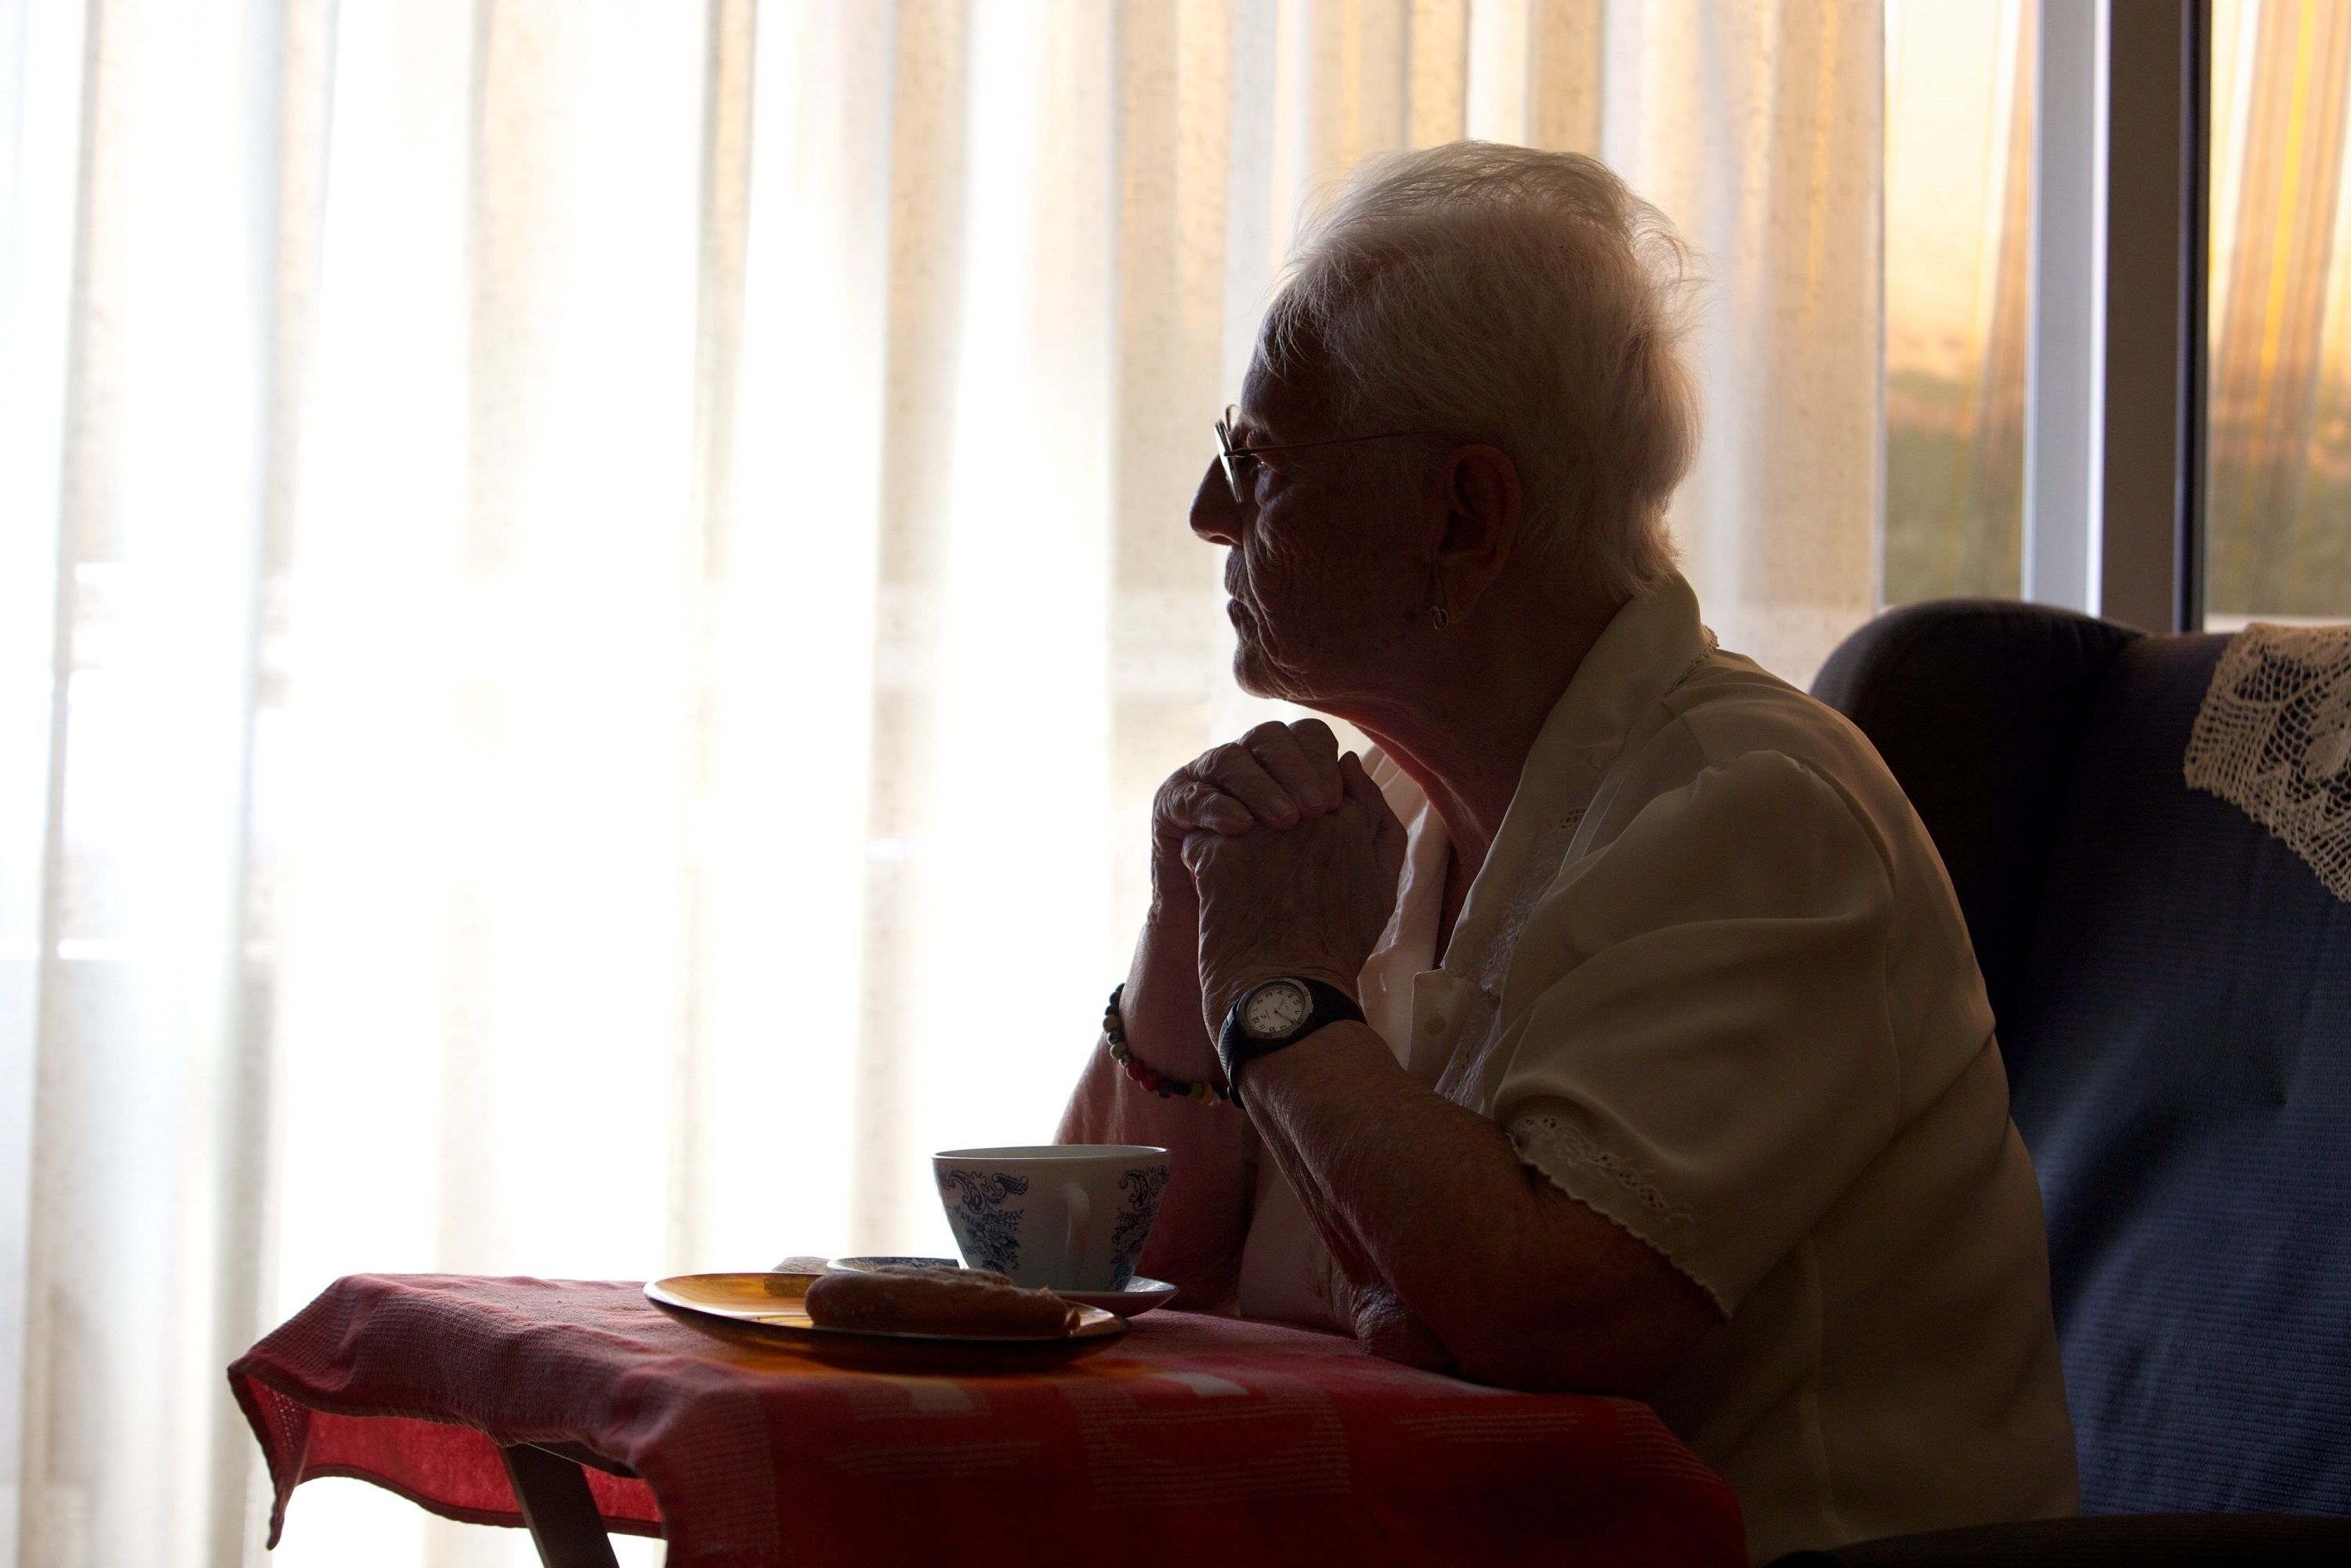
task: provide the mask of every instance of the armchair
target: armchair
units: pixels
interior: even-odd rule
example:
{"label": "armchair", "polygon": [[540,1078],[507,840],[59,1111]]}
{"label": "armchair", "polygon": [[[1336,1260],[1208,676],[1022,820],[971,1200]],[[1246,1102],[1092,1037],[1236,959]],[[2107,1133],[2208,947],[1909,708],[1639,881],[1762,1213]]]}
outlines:
{"label": "armchair", "polygon": [[2158,636],[2051,608],[1994,601],[1948,601],[1889,612],[1846,641],[1823,669],[1813,691],[1865,732],[1906,789],[1943,854],[1982,968],[2011,1082],[2012,1113],[2037,1166],[2049,1227],[2053,1296],[2081,1464],[2083,1518],[1937,1532],[1782,1558],[1783,1566],[2351,1562],[2351,905],[2329,893],[2310,866],[2238,808],[2185,784],[2182,756],[2226,636]]}

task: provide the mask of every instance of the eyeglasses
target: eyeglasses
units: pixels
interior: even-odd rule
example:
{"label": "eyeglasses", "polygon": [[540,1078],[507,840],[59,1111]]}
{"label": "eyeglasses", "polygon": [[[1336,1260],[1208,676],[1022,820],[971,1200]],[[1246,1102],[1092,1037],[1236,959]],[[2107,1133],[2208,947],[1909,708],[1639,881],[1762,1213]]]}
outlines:
{"label": "eyeglasses", "polygon": [[1222,417],[1213,426],[1218,442],[1218,459],[1236,504],[1245,504],[1248,497],[1245,476],[1248,465],[1255,461],[1259,454],[1412,436],[1441,436],[1444,433],[1430,431],[1401,431],[1250,447],[1237,446],[1232,434],[1238,422],[1238,405],[1228,405]]}

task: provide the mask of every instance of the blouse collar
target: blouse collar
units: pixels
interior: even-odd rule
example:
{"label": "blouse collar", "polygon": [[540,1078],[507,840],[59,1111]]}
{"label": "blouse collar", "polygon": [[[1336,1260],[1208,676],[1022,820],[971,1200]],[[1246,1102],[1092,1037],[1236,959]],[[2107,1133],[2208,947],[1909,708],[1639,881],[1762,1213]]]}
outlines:
{"label": "blouse collar", "polygon": [[1621,607],[1587,653],[1539,732],[1495,840],[1468,892],[1442,967],[1457,973],[1485,946],[1520,879],[1520,867],[1546,836],[1573,827],[1641,719],[1655,713],[1659,700],[1715,648],[1713,634],[1701,623],[1697,595],[1680,573],[1670,573]]}

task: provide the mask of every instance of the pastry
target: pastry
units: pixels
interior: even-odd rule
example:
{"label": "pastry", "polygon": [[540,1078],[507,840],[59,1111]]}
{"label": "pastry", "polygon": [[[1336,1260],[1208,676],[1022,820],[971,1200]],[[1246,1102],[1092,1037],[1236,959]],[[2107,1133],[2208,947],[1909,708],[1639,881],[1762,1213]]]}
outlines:
{"label": "pastry", "polygon": [[835,1271],[818,1278],[806,1289],[805,1310],[818,1326],[852,1330],[977,1336],[1040,1338],[1065,1335],[1078,1328],[1081,1311],[1049,1291],[1021,1289],[1001,1274],[977,1270],[946,1270],[891,1266],[861,1272]]}

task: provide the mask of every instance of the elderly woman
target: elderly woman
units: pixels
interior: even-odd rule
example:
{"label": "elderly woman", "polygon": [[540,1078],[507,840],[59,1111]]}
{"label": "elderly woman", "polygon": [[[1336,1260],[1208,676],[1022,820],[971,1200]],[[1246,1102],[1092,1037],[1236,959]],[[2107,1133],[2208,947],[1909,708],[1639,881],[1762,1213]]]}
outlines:
{"label": "elderly woman", "polygon": [[2043,1219],[1965,926],[1931,841],[1868,742],[1834,713],[1716,643],[1673,562],[1662,512],[1695,444],[1693,398],[1670,329],[1683,254],[1658,215],[1589,158],[1460,143],[1376,163],[1343,193],[1301,243],[1192,509],[1193,530],[1223,548],[1241,685],[1348,720],[1376,744],[1359,760],[1320,722],[1264,726],[1176,771],[1156,797],[1152,908],[1116,1007],[1123,1035],[1092,1057],[1061,1124],[1062,1140],[1164,1144],[1176,1173],[1143,1262],[1192,1306],[1350,1331],[1376,1353],[1503,1386],[1640,1396],[1738,1489],[1756,1555],[1912,1529],[2071,1512],[2075,1466],[2049,1304]]}

